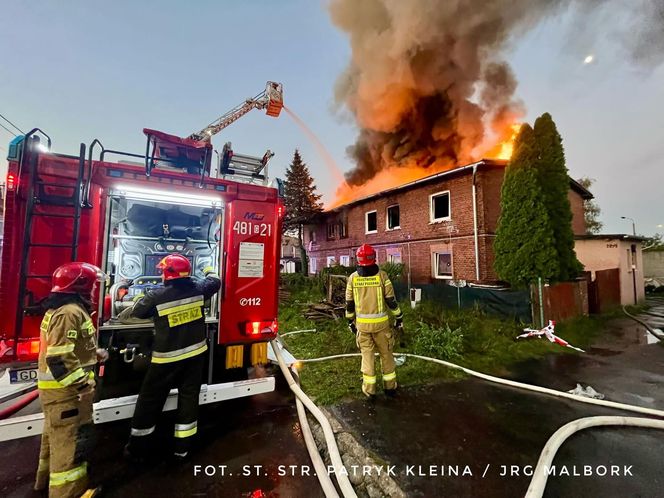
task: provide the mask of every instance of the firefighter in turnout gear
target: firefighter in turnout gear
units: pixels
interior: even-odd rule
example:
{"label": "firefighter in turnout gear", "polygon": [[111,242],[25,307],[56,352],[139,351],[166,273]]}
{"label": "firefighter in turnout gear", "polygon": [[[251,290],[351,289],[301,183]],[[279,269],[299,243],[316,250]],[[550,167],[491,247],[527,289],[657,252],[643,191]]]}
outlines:
{"label": "firefighter in turnout gear", "polygon": [[376,393],[375,351],[377,350],[381,358],[382,378],[385,392],[389,395],[395,394],[397,388],[395,362],[393,355],[394,337],[390,325],[389,311],[395,318],[395,326],[400,329],[402,325],[402,313],[396,300],[392,283],[385,272],[380,270],[376,263],[376,252],[370,245],[364,244],[356,252],[358,268],[348,279],[346,291],[346,317],[351,331],[356,334],[357,344],[361,351],[362,357],[361,369],[363,376],[362,390],[366,396],[373,397]]}
{"label": "firefighter in turnout gear", "polygon": [[44,415],[44,423],[35,490],[48,490],[50,498],[64,498],[86,496],[93,496],[95,490],[88,490],[87,457],[93,444],[93,427],[92,418],[95,381],[93,370],[98,360],[104,361],[108,356],[106,351],[97,349],[96,330],[90,315],[97,283],[108,278],[99,268],[87,263],[73,262],[58,267],[53,274],[51,293],[42,306],[47,310],[41,323],[41,335],[38,365],[38,389]]}
{"label": "firefighter in turnout gear", "polygon": [[151,362],[140,391],[131,425],[131,434],[126,450],[129,457],[141,458],[147,455],[150,437],[154,433],[157,421],[171,388],[178,388],[178,401],[174,434],[175,440],[174,454],[176,458],[183,458],[187,456],[192,438],[197,432],[198,405],[207,345],[204,308],[204,301],[217,293],[222,283],[210,266],[203,271],[206,277],[203,281],[191,280],[191,262],[181,254],[172,254],[163,258],[157,266],[162,272],[163,287],[150,291],[133,306],[132,315],[137,318],[153,318],[155,331]]}

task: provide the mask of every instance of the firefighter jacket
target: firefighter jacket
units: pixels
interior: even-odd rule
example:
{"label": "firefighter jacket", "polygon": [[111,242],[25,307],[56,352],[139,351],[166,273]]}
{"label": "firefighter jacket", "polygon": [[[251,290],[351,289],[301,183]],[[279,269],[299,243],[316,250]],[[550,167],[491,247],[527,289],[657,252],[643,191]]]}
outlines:
{"label": "firefighter jacket", "polygon": [[97,361],[96,350],[96,331],[90,316],[80,304],[70,303],[55,309],[49,309],[45,314],[40,327],[41,338],[38,365],[38,388],[42,391],[41,398],[44,403],[58,400],[76,393],[86,387],[94,384],[94,375],[93,368]]}
{"label": "firefighter jacket", "polygon": [[361,267],[348,278],[346,290],[346,319],[355,320],[358,331],[370,333],[377,332],[389,328],[389,319],[388,310],[398,319],[402,318],[402,313],[396,300],[393,286],[386,273],[378,269],[377,265],[372,265],[368,267]]}
{"label": "firefighter jacket", "polygon": [[134,305],[132,315],[137,318],[153,318],[155,330],[152,357],[152,363],[163,364],[183,360],[204,353],[207,349],[204,307],[204,301],[214,295],[220,289],[221,283],[217,275],[209,274],[204,280],[198,281],[188,278],[167,281],[164,287],[148,291],[144,297]]}

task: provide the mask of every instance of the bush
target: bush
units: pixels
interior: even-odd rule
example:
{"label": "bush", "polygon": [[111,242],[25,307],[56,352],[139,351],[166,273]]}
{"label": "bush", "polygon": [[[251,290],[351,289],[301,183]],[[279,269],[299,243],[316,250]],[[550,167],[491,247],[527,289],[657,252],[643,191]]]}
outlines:
{"label": "bush", "polygon": [[452,330],[448,324],[441,326],[436,326],[423,322],[419,322],[419,326],[413,342],[413,351],[417,354],[445,360],[451,360],[460,357],[463,352],[463,335],[460,328]]}
{"label": "bush", "polygon": [[380,269],[384,271],[388,276],[391,281],[398,281],[401,277],[403,273],[404,269],[404,263],[399,263],[387,262],[380,266]]}

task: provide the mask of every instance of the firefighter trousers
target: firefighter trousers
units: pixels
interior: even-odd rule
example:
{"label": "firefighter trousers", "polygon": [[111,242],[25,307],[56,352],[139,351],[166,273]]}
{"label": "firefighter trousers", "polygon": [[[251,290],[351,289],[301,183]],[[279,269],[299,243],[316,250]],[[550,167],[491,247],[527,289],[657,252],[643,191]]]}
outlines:
{"label": "firefighter trousers", "polygon": [[362,391],[367,395],[372,395],[376,393],[375,352],[378,351],[381,361],[382,374],[384,389],[394,389],[397,387],[396,376],[396,364],[393,356],[394,338],[393,334],[390,328],[386,328],[375,332],[357,332],[357,343],[362,355],[361,369],[363,376]]}
{"label": "firefighter trousers", "polygon": [[50,498],[78,498],[85,492],[88,486],[87,459],[94,444],[93,438],[94,432],[92,418],[94,390],[90,388],[80,394],[66,388],[56,393],[51,390],[46,393],[40,390],[44,416],[44,429],[42,435],[38,467],[35,485],[35,490],[44,490],[48,488]]}
{"label": "firefighter trousers", "polygon": [[174,434],[175,441],[174,454],[181,456],[186,455],[190,447],[192,438],[197,432],[197,424],[200,388],[202,383],[202,377],[205,358],[204,353],[184,360],[164,364],[151,363],[141,388],[131,425],[131,433],[128,448],[129,452],[136,456],[145,456],[149,450],[152,438],[156,428],[157,421],[162,411],[170,390],[174,388],[178,388],[178,400]]}

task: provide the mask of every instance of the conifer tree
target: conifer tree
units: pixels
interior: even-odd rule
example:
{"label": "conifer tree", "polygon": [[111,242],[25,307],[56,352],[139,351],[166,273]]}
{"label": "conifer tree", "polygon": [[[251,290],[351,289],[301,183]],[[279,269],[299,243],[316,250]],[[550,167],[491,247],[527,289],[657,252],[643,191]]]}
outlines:
{"label": "conifer tree", "polygon": [[535,166],[538,159],[537,143],[533,129],[525,123],[521,129],[514,144],[514,153],[507,168],[501,192],[501,212],[494,244],[495,258],[495,269],[500,279],[508,282],[515,287],[524,287],[540,278],[551,279],[560,272],[551,222],[544,201],[538,178],[538,172]]}
{"label": "conifer tree", "polygon": [[535,121],[534,133],[537,144],[538,157],[535,165],[537,169],[539,184],[550,221],[559,264],[559,272],[553,276],[553,280],[560,281],[570,280],[576,277],[583,268],[577,259],[574,249],[574,234],[572,228],[572,212],[568,196],[570,185],[561,137],[550,114],[546,112]]}
{"label": "conifer tree", "polygon": [[316,193],[316,187],[307,166],[303,161],[297,148],[294,153],[293,159],[286,172],[284,199],[285,208],[284,227],[284,232],[296,232],[299,242],[302,265],[302,272],[307,276],[308,270],[307,257],[303,242],[304,226],[309,223],[316,214],[322,212],[321,196]]}

